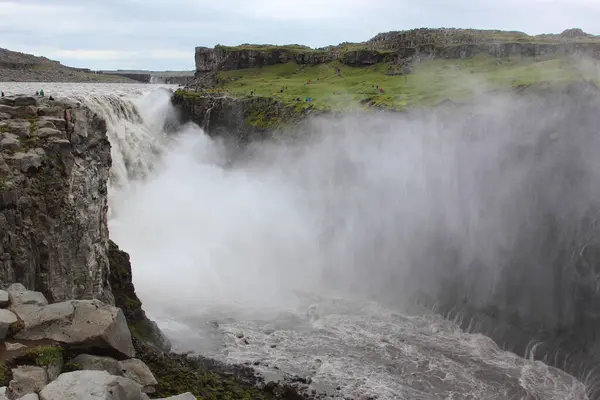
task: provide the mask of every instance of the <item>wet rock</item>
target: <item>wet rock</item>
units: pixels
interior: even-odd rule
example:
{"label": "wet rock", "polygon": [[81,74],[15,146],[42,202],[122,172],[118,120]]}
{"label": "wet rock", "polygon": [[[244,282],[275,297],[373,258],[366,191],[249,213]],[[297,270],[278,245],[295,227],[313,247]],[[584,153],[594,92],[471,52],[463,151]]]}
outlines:
{"label": "wet rock", "polygon": [[4,133],[0,141],[0,149],[5,150],[16,150],[20,148],[21,144],[17,136],[12,134],[6,133]]}
{"label": "wet rock", "polygon": [[120,309],[103,303],[97,300],[74,300],[50,305],[42,307],[25,305],[13,309],[24,322],[24,329],[15,336],[16,339],[25,340],[37,340],[48,339],[82,348],[90,347],[102,349],[118,358],[130,358],[135,355],[131,335],[124,316]]}
{"label": "wet rock", "polygon": [[113,376],[105,371],[75,371],[60,375],[57,379],[46,386],[39,394],[40,400],[79,400],[83,399],[90,400],[139,400],[143,398],[140,386],[129,379],[123,377]]}
{"label": "wet rock", "polygon": [[119,364],[124,376],[140,384],[144,393],[155,393],[155,387],[158,383],[151,371],[140,359],[129,359],[120,362]]}
{"label": "wet rock", "polygon": [[95,370],[106,371],[112,375],[119,376],[124,375],[120,365],[118,361],[113,358],[109,357],[96,356],[87,354],[81,354],[76,357],[69,362],[73,365],[76,365],[78,370]]}
{"label": "wet rock", "polygon": [[43,389],[48,383],[48,377],[45,368],[34,366],[20,366],[12,370],[13,378],[10,382],[9,386],[18,399],[19,398],[25,395],[33,393],[37,393]]}
{"label": "wet rock", "polygon": [[17,153],[12,156],[12,158],[17,164],[21,172],[25,172],[24,173],[37,171],[37,169],[41,167],[42,163],[42,159],[41,154],[43,154],[43,149],[33,149],[35,150],[30,150],[24,153]]}
{"label": "wet rock", "polygon": [[0,309],[0,340],[5,338],[7,336],[10,326],[18,321],[17,316],[12,312],[8,310],[4,309]]}
{"label": "wet rock", "polygon": [[23,286],[12,285],[8,290],[8,294],[9,300],[10,305],[14,307],[24,305],[31,305],[44,306],[48,304],[48,301],[42,293],[33,291],[26,290]]}

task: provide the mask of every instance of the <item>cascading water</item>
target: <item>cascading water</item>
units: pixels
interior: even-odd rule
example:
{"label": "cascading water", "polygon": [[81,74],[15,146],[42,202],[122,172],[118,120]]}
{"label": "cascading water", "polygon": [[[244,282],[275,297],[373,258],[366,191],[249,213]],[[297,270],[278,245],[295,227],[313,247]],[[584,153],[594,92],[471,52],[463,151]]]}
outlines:
{"label": "cascading water", "polygon": [[[517,189],[527,187],[529,175],[520,175],[524,157],[512,161],[513,169],[502,170],[507,142],[525,148],[528,140],[511,131],[474,144],[459,141],[451,132],[465,127],[416,121],[409,123],[383,117],[365,124],[356,120],[320,121],[311,127],[315,135],[300,143],[263,145],[248,153],[254,155],[230,164],[222,162],[227,150],[192,123],[180,126],[171,135],[164,132],[165,123],[174,117],[167,90],[151,91],[144,85],[46,85],[45,92],[74,97],[106,118],[114,158],[110,186],[110,237],[131,255],[136,289],[149,315],[155,318],[180,350],[191,350],[228,362],[250,363],[270,378],[291,373],[302,377],[313,389],[330,393],[334,398],[423,399],[587,399],[583,385],[569,375],[544,364],[501,351],[488,337],[462,332],[454,323],[424,310],[406,310],[407,300],[418,290],[435,291],[443,280],[461,269],[435,270],[432,266],[454,263],[458,257],[467,265],[491,263],[497,257],[493,243],[500,243],[508,250],[520,228],[515,224],[530,208],[515,207],[530,193],[486,191],[496,185]],[[494,294],[492,274],[479,270],[483,277],[473,275],[467,286],[480,300]],[[452,258],[448,238],[463,246],[463,253]],[[446,245],[449,252],[435,253]],[[569,203],[574,213],[578,204]]]}

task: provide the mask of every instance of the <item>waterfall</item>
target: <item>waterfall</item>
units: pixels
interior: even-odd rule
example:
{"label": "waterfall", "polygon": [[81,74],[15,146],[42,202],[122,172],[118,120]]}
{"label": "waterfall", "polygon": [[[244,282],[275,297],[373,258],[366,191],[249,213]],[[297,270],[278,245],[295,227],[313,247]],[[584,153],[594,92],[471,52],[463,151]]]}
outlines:
{"label": "waterfall", "polygon": [[205,113],[203,124],[203,128],[204,132],[209,132],[210,124],[210,119],[212,110],[214,106],[210,106]]}
{"label": "waterfall", "polygon": [[159,164],[160,156],[165,151],[168,141],[168,137],[164,130],[164,124],[174,112],[170,99],[171,92],[165,89],[161,89],[142,97],[134,95],[128,96],[113,94],[74,95],[74,98],[104,118],[107,124],[107,133],[111,146],[112,166],[109,181],[109,219],[114,211],[113,205],[115,197],[121,195],[128,190],[135,187],[136,182],[142,182],[151,175]]}

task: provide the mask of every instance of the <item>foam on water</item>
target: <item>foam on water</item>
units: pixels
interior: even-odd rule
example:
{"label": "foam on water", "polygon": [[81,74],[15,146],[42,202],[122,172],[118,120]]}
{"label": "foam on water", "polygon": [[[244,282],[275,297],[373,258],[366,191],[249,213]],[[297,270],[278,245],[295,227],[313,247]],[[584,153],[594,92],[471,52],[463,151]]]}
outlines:
{"label": "foam on water", "polygon": [[[364,192],[378,188],[357,186],[339,193],[330,175],[304,176],[302,170],[318,164],[349,182],[358,175],[370,184],[370,174],[379,172],[381,179],[394,180],[393,171],[384,169],[386,164],[400,165],[399,171],[416,172],[408,160],[399,164],[395,152],[382,152],[377,160],[367,160],[361,145],[339,142],[350,155],[349,161],[331,158],[316,145],[306,155],[293,149],[268,155],[272,163],[248,162],[224,167],[222,146],[191,123],[181,127],[172,136],[164,133],[164,122],[174,112],[164,87],[144,85],[3,83],[5,93],[32,93],[43,87],[46,95],[74,97],[107,119],[113,159],[109,197],[111,238],[131,255],[136,289],[149,315],[156,318],[179,350],[194,351],[228,362],[249,363],[270,377],[291,374],[310,379],[310,387],[331,393],[334,398],[425,399],[587,399],[583,384],[564,372],[501,350],[488,337],[462,332],[454,323],[422,310],[417,315],[402,309],[392,309],[344,292],[343,296],[336,295],[346,278],[327,274],[327,264],[340,259],[351,265],[370,262],[364,254],[352,254],[336,240],[336,233],[326,230],[331,226],[344,232],[359,232],[361,220],[344,214],[343,204],[351,203],[370,217],[367,222],[385,227],[395,221],[367,213]],[[273,164],[289,157],[303,159],[280,170],[268,170]],[[406,190],[421,189],[418,181],[406,181]],[[375,238],[358,235],[356,245]],[[417,155],[425,149],[416,147],[405,150]],[[374,145],[383,148],[391,144],[374,140]],[[408,196],[403,199],[409,207],[412,203]],[[328,190],[327,197],[315,190]]]}

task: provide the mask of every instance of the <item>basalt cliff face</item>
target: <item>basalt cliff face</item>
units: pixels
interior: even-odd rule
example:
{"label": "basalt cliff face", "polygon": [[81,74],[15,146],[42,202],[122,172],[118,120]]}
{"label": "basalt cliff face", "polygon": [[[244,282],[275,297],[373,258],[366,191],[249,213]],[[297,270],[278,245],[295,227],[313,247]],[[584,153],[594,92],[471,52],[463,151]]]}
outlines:
{"label": "basalt cliff face", "polygon": [[585,56],[600,58],[600,41],[578,29],[565,30],[561,35],[546,35],[530,36],[520,32],[465,29],[431,29],[424,28],[405,31],[397,31],[382,33],[365,42],[359,43],[347,43],[316,49],[298,45],[288,45],[282,46],[246,44],[234,47],[217,45],[213,48],[195,47],[195,59],[197,75],[217,70],[221,71],[260,67],[294,61],[301,65],[319,64],[337,60],[344,64],[352,66],[366,66],[381,62],[391,62],[395,64],[403,64],[424,59],[438,58],[451,59],[469,58],[479,54],[486,54],[496,57],[522,57],[531,58],[555,55]]}
{"label": "basalt cliff face", "polygon": [[111,161],[105,121],[87,109],[70,104],[28,97],[0,99],[0,149],[0,254],[2,261],[0,284],[23,283],[27,288],[44,293],[50,301],[98,298],[112,304],[113,300],[107,279],[108,273],[107,182]]}
{"label": "basalt cliff face", "polygon": [[74,102],[34,97],[0,97],[0,398],[13,400],[28,396],[50,400],[99,398],[121,400],[146,400],[189,392],[175,399],[195,400],[197,396],[204,398],[300,399],[295,391],[283,385],[273,385],[260,389],[255,386],[265,384],[250,368],[224,365],[209,359],[172,353],[169,342],[154,322],[148,319],[135,292],[129,255],[110,240],[107,223],[107,183],[112,162],[106,121],[89,109]]}

